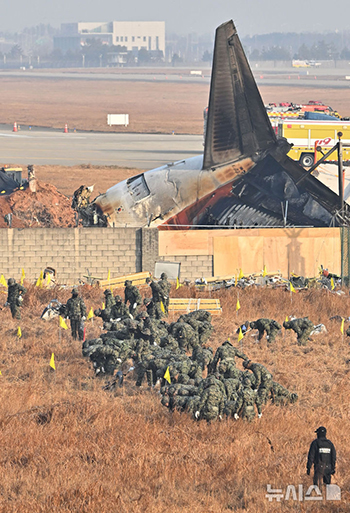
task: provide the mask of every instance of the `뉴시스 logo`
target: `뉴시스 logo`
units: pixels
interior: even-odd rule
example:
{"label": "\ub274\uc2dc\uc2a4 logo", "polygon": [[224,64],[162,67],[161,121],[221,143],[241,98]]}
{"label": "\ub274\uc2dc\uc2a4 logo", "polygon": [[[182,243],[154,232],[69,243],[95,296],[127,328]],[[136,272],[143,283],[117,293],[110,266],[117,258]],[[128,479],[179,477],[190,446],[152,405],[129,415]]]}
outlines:
{"label": "\ub274\uc2dc\uc2a4 logo", "polygon": [[334,484],[326,485],[326,492],[324,497],[319,487],[315,485],[309,486],[304,495],[304,485],[288,485],[284,494],[282,489],[273,489],[269,483],[267,486],[267,494],[264,496],[271,502],[275,500],[278,502],[291,500],[300,502],[305,501],[322,501],[324,498],[328,501],[337,501],[341,500],[341,490],[339,486]]}

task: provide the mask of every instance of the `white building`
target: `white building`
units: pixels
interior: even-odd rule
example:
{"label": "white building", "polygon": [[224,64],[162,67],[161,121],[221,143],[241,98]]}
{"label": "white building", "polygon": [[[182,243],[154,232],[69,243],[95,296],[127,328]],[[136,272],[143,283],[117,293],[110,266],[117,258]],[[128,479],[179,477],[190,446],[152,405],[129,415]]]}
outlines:
{"label": "white building", "polygon": [[98,39],[103,43],[109,45],[118,45],[125,46],[128,51],[136,52],[141,49],[149,51],[162,51],[165,55],[165,22],[161,21],[139,22],[127,22],[113,21],[111,22],[89,22],[67,23],[61,24],[61,34],[54,39],[54,44],[55,48],[59,48],[63,51],[71,50],[75,50],[84,45],[88,39]]}

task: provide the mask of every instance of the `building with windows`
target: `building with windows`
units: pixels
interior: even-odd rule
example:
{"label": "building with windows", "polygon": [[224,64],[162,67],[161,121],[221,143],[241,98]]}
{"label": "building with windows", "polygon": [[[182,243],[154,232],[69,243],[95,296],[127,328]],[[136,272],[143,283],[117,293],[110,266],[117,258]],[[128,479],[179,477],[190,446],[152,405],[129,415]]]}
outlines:
{"label": "building with windows", "polygon": [[113,21],[111,22],[88,22],[66,23],[61,24],[61,30],[59,35],[54,37],[54,48],[59,49],[63,52],[74,51],[79,49],[86,44],[87,40],[95,39],[107,45],[118,45],[125,46],[127,50],[136,53],[142,48],[150,52],[155,51],[161,51],[165,55],[165,22],[161,21],[139,22],[133,21],[129,22]]}

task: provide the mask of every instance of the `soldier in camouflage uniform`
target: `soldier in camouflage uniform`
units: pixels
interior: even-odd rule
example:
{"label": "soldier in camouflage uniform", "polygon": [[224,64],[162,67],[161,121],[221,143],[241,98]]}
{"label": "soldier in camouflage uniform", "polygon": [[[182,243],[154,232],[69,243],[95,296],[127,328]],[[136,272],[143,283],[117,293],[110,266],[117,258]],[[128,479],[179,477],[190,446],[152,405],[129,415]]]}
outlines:
{"label": "soldier in camouflage uniform", "polygon": [[270,395],[271,393],[271,399],[274,404],[279,405],[284,405],[290,403],[294,403],[298,400],[298,396],[296,393],[292,393],[287,389],[280,384],[274,381],[272,381],[272,385]]}
{"label": "soldier in camouflage uniform", "polygon": [[222,360],[230,358],[235,365],[235,357],[238,357],[244,360],[248,360],[247,356],[237,348],[232,345],[228,339],[218,348],[216,352],[212,363],[210,367],[210,372],[215,373],[218,363]]}
{"label": "soldier in camouflage uniform", "polygon": [[164,271],[161,275],[160,280],[158,284],[162,292],[164,309],[165,309],[165,315],[168,316],[169,305],[169,301],[171,286],[172,285],[168,282],[167,275]]}
{"label": "soldier in camouflage uniform", "polygon": [[122,301],[122,299],[120,295],[116,295],[114,298],[114,304],[111,309],[111,318],[117,320],[122,320],[130,318],[130,316],[129,311],[127,307]]}
{"label": "soldier in camouflage uniform", "polygon": [[218,370],[219,373],[222,378],[227,379],[238,379],[242,376],[242,371],[236,367],[234,359],[230,358],[226,358],[219,363]]}
{"label": "soldier in camouflage uniform", "polygon": [[169,331],[172,336],[176,339],[179,344],[180,348],[186,350],[194,349],[195,347],[199,345],[199,340],[198,333],[187,323],[183,321],[179,320],[177,322],[173,323],[169,326]]}
{"label": "soldier in camouflage uniform", "polygon": [[142,303],[142,298],[140,293],[136,286],[132,286],[132,281],[128,280],[126,280],[124,284],[125,286],[125,302],[124,300],[125,306],[129,301],[129,310],[130,314],[134,317],[136,315],[138,308]]}
{"label": "soldier in camouflage uniform", "polygon": [[157,319],[161,319],[164,315],[161,304],[163,304],[163,308],[165,313],[164,301],[165,301],[163,293],[163,291],[158,283],[151,279],[153,278],[148,277],[147,279],[146,277],[146,282],[150,287],[152,291],[152,300],[155,312],[155,318]]}
{"label": "soldier in camouflage uniform", "polygon": [[222,387],[218,386],[217,379],[213,376],[211,376],[205,380],[206,382],[203,390],[200,395],[200,399],[198,403],[198,408],[195,414],[195,417],[198,421],[203,419],[209,422],[216,420],[219,416],[220,419],[224,410],[225,405],[226,395],[222,390]]}
{"label": "soldier in camouflage uniform", "polygon": [[73,288],[72,293],[72,297],[67,301],[66,310],[66,317],[70,318],[71,330],[72,337],[75,341],[79,336],[79,340],[83,340],[84,336],[84,331],[82,323],[86,318],[86,309],[85,304],[82,297],[78,296],[78,290],[75,288]]}
{"label": "soldier in camouflage uniform", "polygon": [[16,282],[14,278],[9,278],[8,283],[8,292],[7,303],[10,307],[12,318],[21,319],[20,308],[22,305],[23,299],[22,295],[26,294],[26,288],[20,284]]}
{"label": "soldier in camouflage uniform", "polygon": [[257,392],[254,390],[252,390],[251,381],[248,376],[245,376],[242,383],[243,387],[236,402],[234,409],[233,415],[236,420],[240,417],[250,422],[255,418],[255,407],[257,407],[258,413],[258,417],[261,418],[261,404],[258,398]]}
{"label": "soldier in camouflage uniform", "polygon": [[207,367],[208,370],[213,359],[213,349],[210,347],[206,347],[196,346],[193,350],[193,352],[191,358],[193,361],[197,362],[201,368],[203,372]]}
{"label": "soldier in camouflage uniform", "polygon": [[157,318],[157,314],[155,306],[153,301],[152,298],[145,298],[143,302],[143,303],[146,308],[148,314],[150,318],[156,319]]}
{"label": "soldier in camouflage uniform", "polygon": [[115,304],[115,300],[110,289],[106,289],[104,292],[105,300],[105,310],[111,311],[112,308]]}
{"label": "soldier in camouflage uniform", "polygon": [[262,318],[257,320],[250,323],[250,329],[257,329],[259,333],[258,339],[259,341],[263,338],[265,330],[266,332],[268,343],[274,342],[275,338],[279,331],[282,327],[273,319]]}
{"label": "soldier in camouflage uniform", "polygon": [[297,340],[299,345],[306,346],[310,335],[314,328],[313,323],[307,317],[303,318],[300,318],[289,321],[285,321],[282,326],[286,329],[292,329],[297,335]]}
{"label": "soldier in camouflage uniform", "polygon": [[268,398],[272,387],[272,374],[262,365],[258,363],[254,363],[249,360],[243,362],[244,368],[249,370],[253,372],[254,378],[254,388],[258,395],[258,401],[262,404],[266,404]]}

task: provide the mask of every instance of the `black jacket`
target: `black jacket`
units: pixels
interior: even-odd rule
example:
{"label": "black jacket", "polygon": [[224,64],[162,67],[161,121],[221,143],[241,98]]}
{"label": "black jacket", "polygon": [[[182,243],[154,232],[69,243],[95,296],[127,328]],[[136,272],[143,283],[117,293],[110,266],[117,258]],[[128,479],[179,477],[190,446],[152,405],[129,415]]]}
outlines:
{"label": "black jacket", "polygon": [[323,464],[327,470],[331,473],[335,471],[336,459],[336,453],[334,445],[331,441],[324,437],[325,438],[318,438],[311,443],[308,455],[307,468],[309,471],[314,463],[315,470],[320,464]]}

